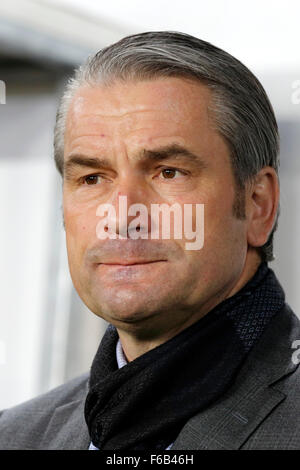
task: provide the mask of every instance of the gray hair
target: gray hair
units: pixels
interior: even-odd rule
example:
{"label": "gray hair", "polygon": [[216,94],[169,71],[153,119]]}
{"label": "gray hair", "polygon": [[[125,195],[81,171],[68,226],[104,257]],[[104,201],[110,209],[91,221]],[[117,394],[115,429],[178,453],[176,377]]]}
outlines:
{"label": "gray hair", "polygon": [[[181,77],[197,80],[209,87],[212,91],[212,112],[216,128],[225,140],[230,150],[231,162],[237,188],[234,212],[238,218],[244,218],[244,194],[245,184],[254,179],[256,174],[265,166],[272,166],[278,174],[279,160],[279,141],[278,128],[273,109],[264,89],[252,72],[233,56],[209,43],[184,33],[163,31],[159,32],[149,32],[128,36],[88,58],[87,62],[76,70],[73,78],[69,80],[58,109],[55,128],[54,149],[56,166],[63,177],[64,136],[66,117],[70,103],[77,90],[82,86],[110,85],[115,81],[133,81],[151,79],[158,77]],[[263,261],[273,261],[273,235],[277,227],[279,209],[274,225],[267,242],[258,249]]]}

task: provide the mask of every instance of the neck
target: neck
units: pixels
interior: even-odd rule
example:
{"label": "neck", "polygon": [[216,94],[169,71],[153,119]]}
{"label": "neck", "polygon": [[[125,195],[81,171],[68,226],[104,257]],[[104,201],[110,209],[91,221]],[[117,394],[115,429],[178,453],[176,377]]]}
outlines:
{"label": "neck", "polygon": [[221,295],[217,295],[214,299],[210,299],[209,306],[196,311],[191,311],[191,315],[178,325],[173,326],[173,328],[169,327],[157,334],[157,330],[155,330],[155,334],[151,334],[151,328],[147,329],[143,335],[130,331],[126,331],[120,328],[117,328],[123,351],[128,362],[133,360],[167,341],[191,325],[199,320],[220,303],[226,299],[236,294],[254,275],[261,262],[261,260],[255,249],[250,248],[247,253],[246,258],[242,272],[231,286]]}

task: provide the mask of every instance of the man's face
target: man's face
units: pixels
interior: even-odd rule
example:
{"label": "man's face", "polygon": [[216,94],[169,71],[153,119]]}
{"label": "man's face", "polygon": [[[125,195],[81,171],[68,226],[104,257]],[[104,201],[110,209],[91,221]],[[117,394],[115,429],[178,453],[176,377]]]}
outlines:
{"label": "man's face", "polygon": [[[149,328],[154,329],[179,327],[193,317],[204,314],[230,293],[243,270],[247,251],[246,220],[237,220],[232,211],[235,195],[235,188],[228,147],[214,127],[213,119],[208,109],[211,104],[211,91],[202,84],[179,78],[161,78],[153,80],[123,83],[117,82],[113,85],[81,88],[73,99],[68,113],[65,139],[63,203],[68,256],[71,276],[77,292],[91,311],[124,330]],[[119,196],[127,196],[127,206],[137,203],[145,205],[151,214],[151,204],[180,204],[184,212],[184,204],[204,204],[204,246],[198,250],[186,249],[186,239],[151,239],[150,234],[148,239],[99,239],[96,232],[99,217],[96,213],[99,205],[108,203],[116,208],[116,231],[122,230],[118,209]],[[196,224],[196,210],[193,214],[193,229]],[[84,166],[83,159],[89,159]]]}

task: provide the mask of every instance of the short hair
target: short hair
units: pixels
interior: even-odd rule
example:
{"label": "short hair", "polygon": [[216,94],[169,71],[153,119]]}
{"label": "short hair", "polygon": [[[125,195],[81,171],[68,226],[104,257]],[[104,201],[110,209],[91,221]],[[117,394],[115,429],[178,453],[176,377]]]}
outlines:
{"label": "short hair", "polygon": [[[64,136],[66,117],[70,103],[77,90],[82,86],[110,85],[117,81],[133,81],[151,79],[162,77],[178,77],[193,79],[200,82],[212,90],[212,112],[216,129],[225,140],[229,148],[231,163],[236,185],[236,199],[234,205],[234,213],[239,218],[245,218],[244,205],[245,183],[255,179],[256,174],[265,166],[273,166],[278,176],[279,162],[279,140],[278,127],[272,106],[262,85],[250,70],[230,54],[207,42],[187,34],[169,31],[149,32],[128,36],[90,56],[84,65],[80,66],[67,84],[58,108],[54,136],[54,153],[56,166],[63,177]],[[273,235],[277,227],[279,212],[279,208],[273,227],[266,243],[258,248],[262,261],[273,261]]]}

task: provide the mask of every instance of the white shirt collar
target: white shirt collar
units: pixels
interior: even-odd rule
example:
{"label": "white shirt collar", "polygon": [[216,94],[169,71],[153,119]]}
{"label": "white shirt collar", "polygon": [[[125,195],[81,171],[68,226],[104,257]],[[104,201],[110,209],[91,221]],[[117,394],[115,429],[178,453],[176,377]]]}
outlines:
{"label": "white shirt collar", "polygon": [[119,369],[126,365],[127,365],[128,362],[123,351],[120,340],[119,338],[116,347],[116,357]]}

